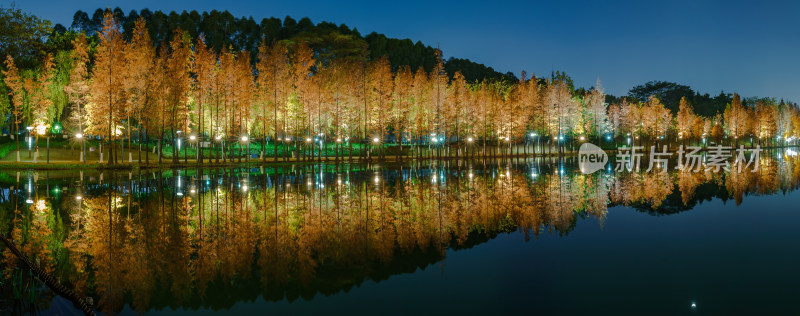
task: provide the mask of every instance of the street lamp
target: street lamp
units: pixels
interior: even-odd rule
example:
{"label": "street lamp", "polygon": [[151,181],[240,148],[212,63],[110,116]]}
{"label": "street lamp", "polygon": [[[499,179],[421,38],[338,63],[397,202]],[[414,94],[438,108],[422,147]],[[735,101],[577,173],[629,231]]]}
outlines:
{"label": "street lamp", "polygon": [[83,138],[83,134],[79,132],[74,136],[78,139],[81,140],[82,146],[82,150],[80,160],[84,163],[86,163],[85,144],[85,140]]}
{"label": "street lamp", "polygon": [[[199,156],[200,150],[199,146],[196,146],[196,162],[199,162]],[[194,143],[197,139],[197,137],[193,134],[189,136],[189,138],[190,142]]]}
{"label": "street lamp", "polygon": [[31,158],[32,141],[32,137],[31,132],[33,130],[33,126],[27,126],[26,128],[28,132],[29,135],[28,136],[29,154],[29,158]]}
{"label": "street lamp", "polygon": [[[215,138],[216,141],[220,143],[220,151],[222,154],[223,160],[225,159],[224,142],[221,135],[217,135]],[[215,155],[216,157],[216,161],[218,164],[219,160],[219,155]]]}
{"label": "street lamp", "polygon": [[[244,143],[247,148],[246,151],[245,155],[246,161],[249,161],[249,153],[250,155],[249,149],[249,145],[248,140],[249,142],[249,137],[246,135],[244,135],[240,137],[241,143]],[[238,161],[241,162],[241,160]],[[241,144],[240,147],[241,149]]]}

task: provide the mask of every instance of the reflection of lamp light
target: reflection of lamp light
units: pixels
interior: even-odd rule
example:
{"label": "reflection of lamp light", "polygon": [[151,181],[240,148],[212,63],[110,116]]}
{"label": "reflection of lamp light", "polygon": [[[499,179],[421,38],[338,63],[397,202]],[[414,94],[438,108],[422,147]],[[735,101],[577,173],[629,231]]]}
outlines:
{"label": "reflection of lamp light", "polygon": [[337,138],[336,141],[337,142],[341,142],[341,138]]}
{"label": "reflection of lamp light", "polygon": [[189,139],[192,141],[196,140],[196,136],[194,135],[190,135]]}
{"label": "reflection of lamp light", "polygon": [[377,138],[373,138],[373,142],[375,143],[378,143],[379,141],[380,140],[376,137]]}
{"label": "reflection of lamp light", "polygon": [[467,141],[471,143],[472,141],[473,143],[473,138],[472,137],[468,137],[467,140]]}
{"label": "reflection of lamp light", "polygon": [[75,199],[80,201],[82,198],[82,196],[81,195],[77,195],[75,198]]}
{"label": "reflection of lamp light", "polygon": [[306,138],[306,142],[309,143],[311,142],[311,138]]}
{"label": "reflection of lamp light", "polygon": [[579,138],[582,142],[583,140],[584,142],[585,138],[584,136],[580,136]]}
{"label": "reflection of lamp light", "polygon": [[247,137],[249,136],[242,136],[241,139],[243,142],[247,142],[249,138]]}
{"label": "reflection of lamp light", "polygon": [[78,133],[74,136],[78,139],[82,139],[83,138],[83,134],[82,133]]}

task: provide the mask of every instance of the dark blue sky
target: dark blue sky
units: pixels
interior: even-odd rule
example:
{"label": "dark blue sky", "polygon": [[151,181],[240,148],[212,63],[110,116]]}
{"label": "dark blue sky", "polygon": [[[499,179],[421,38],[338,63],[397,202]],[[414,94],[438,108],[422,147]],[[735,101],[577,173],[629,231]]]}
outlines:
{"label": "dark blue sky", "polygon": [[[800,1],[761,2],[727,1],[548,1],[544,2],[468,1],[439,2],[435,1],[350,1],[236,1],[176,0],[114,1],[80,0],[72,1],[22,0],[16,2],[17,7],[58,23],[69,25],[76,10],[81,9],[91,14],[98,7],[121,7],[127,14],[131,9],[172,10],[229,10],[234,16],[251,16],[258,21],[264,17],[310,17],[314,23],[324,20],[356,27],[363,35],[375,31],[394,37],[419,40],[428,45],[440,45],[445,55],[466,58],[491,66],[500,71],[512,71],[518,74],[522,69],[541,75],[548,75],[552,69],[567,71],[579,86],[592,87],[599,78],[607,93],[625,95],[630,87],[652,80],[665,80],[686,84],[699,91],[715,94],[721,90],[738,92],[744,96],[771,96],[800,102]],[[11,1],[0,0],[0,4],[7,7]]]}

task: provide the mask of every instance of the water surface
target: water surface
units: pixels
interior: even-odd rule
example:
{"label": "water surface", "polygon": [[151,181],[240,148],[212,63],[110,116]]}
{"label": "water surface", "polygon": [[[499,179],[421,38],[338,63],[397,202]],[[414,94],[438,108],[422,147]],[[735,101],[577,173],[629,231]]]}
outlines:
{"label": "water surface", "polygon": [[[131,172],[6,172],[1,174],[0,227],[34,261],[82,295],[91,297],[98,312],[112,314],[332,313],[412,313],[681,314],[784,313],[797,309],[800,256],[798,157],[779,152],[763,155],[759,172],[657,172],[580,174],[573,159],[557,159],[429,162],[381,165],[285,165],[246,169],[189,169]],[[3,248],[1,310],[5,313],[78,313],[71,304],[34,280],[7,249]]]}

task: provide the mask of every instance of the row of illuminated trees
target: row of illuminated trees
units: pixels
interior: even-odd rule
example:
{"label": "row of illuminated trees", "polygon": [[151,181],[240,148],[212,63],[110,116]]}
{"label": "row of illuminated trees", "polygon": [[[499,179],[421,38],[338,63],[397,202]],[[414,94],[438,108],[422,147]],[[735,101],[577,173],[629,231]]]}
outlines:
{"label": "row of illuminated trees", "polygon": [[[198,161],[247,157],[254,148],[266,161],[269,151],[275,160],[292,153],[307,159],[324,156],[353,157],[355,144],[358,155],[384,157],[388,154],[403,156],[460,156],[516,154],[549,150],[561,153],[581,141],[596,141],[605,146],[630,144],[646,140],[656,143],[723,141],[771,144],[800,137],[800,113],[795,105],[778,104],[769,98],[745,106],[737,95],[723,114],[708,118],[695,115],[690,104],[682,99],[678,114],[671,113],[656,97],[644,102],[624,100],[608,106],[600,86],[579,94],[565,80],[528,78],[524,74],[518,83],[490,82],[468,83],[458,71],[450,78],[445,72],[439,51],[433,72],[405,67],[393,69],[386,58],[318,58],[320,54],[301,41],[262,42],[256,55],[224,49],[218,52],[206,46],[203,37],[193,38],[178,30],[169,43],[153,45],[143,19],[137,22],[127,42],[112,15],[107,13],[96,46],[80,34],[73,42],[73,49],[62,65],[47,56],[41,69],[23,75],[8,56],[3,77],[12,94],[10,117],[16,131],[27,125],[44,135],[57,119],[54,98],[61,97],[69,104],[65,121],[73,133],[103,138],[110,163],[122,161],[136,151],[141,162],[142,145],[152,144],[160,162],[163,147],[190,141],[209,149],[196,151]],[[171,150],[173,160],[178,160],[179,150]]]}

